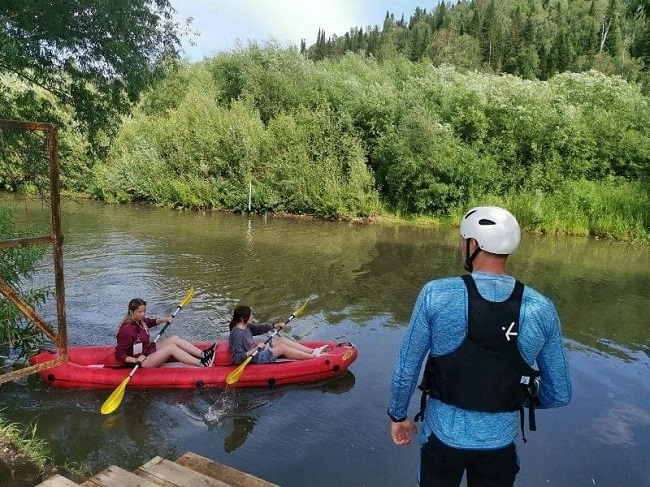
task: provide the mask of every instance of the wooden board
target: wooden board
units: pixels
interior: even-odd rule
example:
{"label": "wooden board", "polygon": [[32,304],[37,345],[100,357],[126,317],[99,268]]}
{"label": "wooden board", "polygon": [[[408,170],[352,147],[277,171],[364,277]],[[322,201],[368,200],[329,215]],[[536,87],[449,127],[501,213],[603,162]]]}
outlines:
{"label": "wooden board", "polygon": [[228,486],[235,487],[278,487],[277,485],[266,481],[247,473],[238,470],[232,467],[214,461],[191,452],[187,452],[174,462],[185,466],[195,471],[200,472],[210,477],[216,478],[226,482]]}
{"label": "wooden board", "polygon": [[177,463],[175,463],[160,457],[155,457],[134,471],[139,475],[162,485],[180,487],[194,487],[198,486],[205,487],[232,487],[220,480],[208,476]]}
{"label": "wooden board", "polygon": [[78,487],[80,485],[67,478],[56,473],[55,475],[44,481],[36,485],[36,487]]}
{"label": "wooden board", "polygon": [[[224,464],[219,463],[191,452],[187,452],[174,462],[165,459],[161,457],[155,457],[133,472],[126,471],[118,466],[112,465],[82,483],[81,487],[208,487],[280,487],[274,484]],[[57,474],[41,483],[37,487],[80,487],[77,483]]]}
{"label": "wooden board", "polygon": [[157,487],[164,484],[155,483],[147,479],[134,474],[114,465],[112,465],[101,472],[92,477],[81,485],[85,487],[117,487]]}

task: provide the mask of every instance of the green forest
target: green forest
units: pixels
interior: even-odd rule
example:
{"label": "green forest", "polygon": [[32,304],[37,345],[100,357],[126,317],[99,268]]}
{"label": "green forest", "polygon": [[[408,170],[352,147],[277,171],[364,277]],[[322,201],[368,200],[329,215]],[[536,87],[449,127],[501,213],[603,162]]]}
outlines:
{"label": "green forest", "polygon": [[[110,203],[142,202],[161,206],[207,210],[268,212],[309,215],[322,218],[456,223],[468,207],[493,203],[509,208],[528,232],[592,236],[643,242],[650,240],[650,5],[646,2],[615,0],[474,0],[440,4],[431,12],[418,8],[407,21],[387,12],[383,26],[359,27],[339,37],[317,32],[313,43],[290,48],[252,43],[195,63],[184,60],[178,46],[181,26],[171,23],[168,1],[118,0],[107,6],[88,0],[58,6],[70,15],[32,16],[28,8],[40,2],[29,0],[0,5],[0,118],[58,123],[62,188],[65,194],[95,198]],[[44,155],[24,148],[37,145],[29,134],[0,129],[0,188],[5,191],[39,191],[45,183],[35,175]],[[76,19],[72,26],[55,19]],[[123,22],[125,8],[133,14]]]}

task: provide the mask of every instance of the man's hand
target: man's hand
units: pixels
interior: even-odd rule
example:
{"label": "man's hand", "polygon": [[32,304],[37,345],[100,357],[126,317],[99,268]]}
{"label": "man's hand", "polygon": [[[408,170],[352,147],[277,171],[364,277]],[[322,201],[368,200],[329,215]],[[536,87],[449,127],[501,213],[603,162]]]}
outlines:
{"label": "man's hand", "polygon": [[407,445],[413,442],[413,435],[417,433],[417,428],[415,424],[409,419],[407,417],[404,421],[398,422],[391,422],[391,435],[393,442],[397,445]]}

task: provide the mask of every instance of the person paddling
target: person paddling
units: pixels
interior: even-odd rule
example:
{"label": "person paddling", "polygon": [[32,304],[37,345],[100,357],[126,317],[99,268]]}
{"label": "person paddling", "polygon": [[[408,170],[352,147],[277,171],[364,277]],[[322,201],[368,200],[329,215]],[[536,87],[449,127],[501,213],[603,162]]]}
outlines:
{"label": "person paddling", "polygon": [[129,302],[127,313],[119,327],[117,335],[117,343],[114,354],[117,361],[123,364],[139,364],[144,368],[158,367],[171,359],[190,365],[206,367],[212,366],[214,358],[215,342],[207,350],[202,350],[185,340],[175,335],[162,340],[158,344],[151,341],[150,336],[150,328],[154,327],[163,323],[170,323],[174,320],[172,316],[160,318],[146,318],[146,302],[138,297]]}
{"label": "person paddling", "polygon": [[243,363],[248,357],[254,355],[251,363],[267,363],[274,362],[277,358],[282,357],[293,360],[304,360],[317,357],[329,351],[329,345],[325,345],[314,350],[301,344],[276,335],[266,344],[261,341],[257,341],[252,337],[276,330],[282,330],[286,324],[282,322],[271,324],[253,324],[253,315],[251,307],[242,305],[235,308],[230,324],[229,342],[232,362],[237,365]]}

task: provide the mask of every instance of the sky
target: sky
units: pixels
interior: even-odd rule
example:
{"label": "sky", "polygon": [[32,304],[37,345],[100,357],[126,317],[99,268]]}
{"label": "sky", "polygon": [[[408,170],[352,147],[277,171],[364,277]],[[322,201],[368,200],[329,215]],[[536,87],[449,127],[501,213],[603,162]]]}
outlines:
{"label": "sky", "polygon": [[[239,45],[246,47],[251,40],[261,45],[270,40],[284,47],[291,45],[299,47],[302,38],[308,46],[315,43],[319,28],[324,30],[327,37],[343,35],[353,27],[382,26],[387,11],[395,15],[395,19],[401,19],[402,13],[407,22],[418,6],[431,12],[440,0],[253,0],[252,0],[169,0],[176,13],[176,21],[184,24],[186,18],[193,17],[189,29],[199,35],[183,39],[183,56],[191,61],[199,61],[206,57],[211,57],[219,52],[231,50]],[[189,39],[193,39],[194,45],[190,45]]]}

